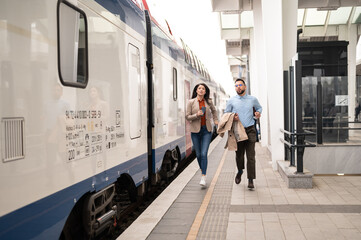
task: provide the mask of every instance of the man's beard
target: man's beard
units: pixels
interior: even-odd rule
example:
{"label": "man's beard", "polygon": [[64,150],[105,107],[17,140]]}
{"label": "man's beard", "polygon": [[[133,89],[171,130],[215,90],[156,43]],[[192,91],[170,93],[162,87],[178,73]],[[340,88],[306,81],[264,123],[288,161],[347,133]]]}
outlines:
{"label": "man's beard", "polygon": [[242,95],[245,91],[246,90],[240,90],[242,91],[238,92],[237,91],[238,95]]}

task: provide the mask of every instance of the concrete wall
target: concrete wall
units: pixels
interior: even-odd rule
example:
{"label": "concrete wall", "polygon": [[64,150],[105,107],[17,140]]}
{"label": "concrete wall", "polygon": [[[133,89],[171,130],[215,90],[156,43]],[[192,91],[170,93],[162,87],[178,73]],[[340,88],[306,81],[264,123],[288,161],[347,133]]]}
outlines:
{"label": "concrete wall", "polygon": [[314,174],[335,174],[339,173],[350,174],[361,174],[361,146],[337,146],[327,145],[325,146],[318,146],[315,148],[306,148],[304,155],[304,167]]}

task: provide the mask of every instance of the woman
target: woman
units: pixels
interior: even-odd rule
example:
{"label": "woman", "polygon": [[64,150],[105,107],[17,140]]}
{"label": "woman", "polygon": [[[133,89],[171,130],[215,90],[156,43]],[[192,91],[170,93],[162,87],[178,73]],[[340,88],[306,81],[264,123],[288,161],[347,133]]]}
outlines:
{"label": "woman", "polygon": [[187,107],[186,118],[190,123],[191,136],[193,144],[196,154],[197,158],[202,174],[200,185],[204,187],[206,184],[207,156],[208,150],[212,135],[211,114],[212,112],[213,119],[216,126],[218,123],[217,113],[212,101],[209,97],[210,91],[207,85],[203,83],[195,85],[193,92],[192,97],[188,102]]}

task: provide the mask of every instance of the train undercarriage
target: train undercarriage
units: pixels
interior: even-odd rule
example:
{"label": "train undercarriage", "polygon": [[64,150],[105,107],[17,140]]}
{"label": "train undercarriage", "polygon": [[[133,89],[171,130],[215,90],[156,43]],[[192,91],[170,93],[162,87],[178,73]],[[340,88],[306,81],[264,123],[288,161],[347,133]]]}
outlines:
{"label": "train undercarriage", "polygon": [[76,204],[69,215],[61,235],[60,239],[64,240],[75,239],[109,239],[114,233],[119,224],[127,220],[127,216],[132,212],[131,208],[136,208],[143,200],[146,195],[161,185],[166,185],[172,181],[179,168],[180,156],[179,147],[165,153],[161,169],[159,172],[150,177],[150,181],[147,181],[136,187],[131,177],[126,174],[121,175],[116,182],[97,192],[85,194]]}

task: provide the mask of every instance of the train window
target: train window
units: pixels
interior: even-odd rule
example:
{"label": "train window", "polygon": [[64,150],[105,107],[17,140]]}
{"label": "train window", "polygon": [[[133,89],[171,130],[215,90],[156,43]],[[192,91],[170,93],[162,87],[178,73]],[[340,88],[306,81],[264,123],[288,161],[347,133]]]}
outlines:
{"label": "train window", "polygon": [[206,70],[206,77],[209,81],[210,79],[210,78],[207,68]]}
{"label": "train window", "polygon": [[178,97],[178,94],[177,89],[178,91],[177,84],[177,69],[175,68],[173,68],[173,100],[176,101]]}
{"label": "train window", "polygon": [[192,64],[192,59],[189,48],[188,49],[188,45],[187,47],[188,60],[188,64],[192,65],[190,64]]}
{"label": "train window", "polygon": [[188,58],[186,48],[184,43],[182,39],[180,39],[182,43],[184,53],[185,57],[185,62],[188,63]]}
{"label": "train window", "polygon": [[59,1],[58,6],[58,60],[59,76],[63,85],[85,88],[88,80],[88,69],[87,26],[86,16],[84,12],[75,6],[65,1]]}
{"label": "train window", "polygon": [[189,64],[191,65],[192,63],[192,58],[190,52],[190,50],[187,46],[188,63]]}
{"label": "train window", "polygon": [[196,62],[197,70],[200,74],[200,67],[198,58],[196,56]]}
{"label": "train window", "polygon": [[198,73],[199,71],[199,64],[198,59],[194,53],[195,63],[195,67],[197,71]]}
{"label": "train window", "polygon": [[191,65],[194,69],[196,65],[195,66],[195,61],[193,52],[190,50],[191,58]]}
{"label": "train window", "polygon": [[195,68],[198,72],[197,67],[197,62],[196,55],[192,52],[194,64],[194,70]]}
{"label": "train window", "polygon": [[131,44],[128,44],[128,56],[129,62],[128,66],[129,82],[129,89],[128,87],[130,114],[129,112],[130,120],[130,128],[129,126],[130,134],[130,138],[133,139],[141,137],[141,124],[142,126],[141,117],[141,77],[140,56],[140,52],[138,48]]}

